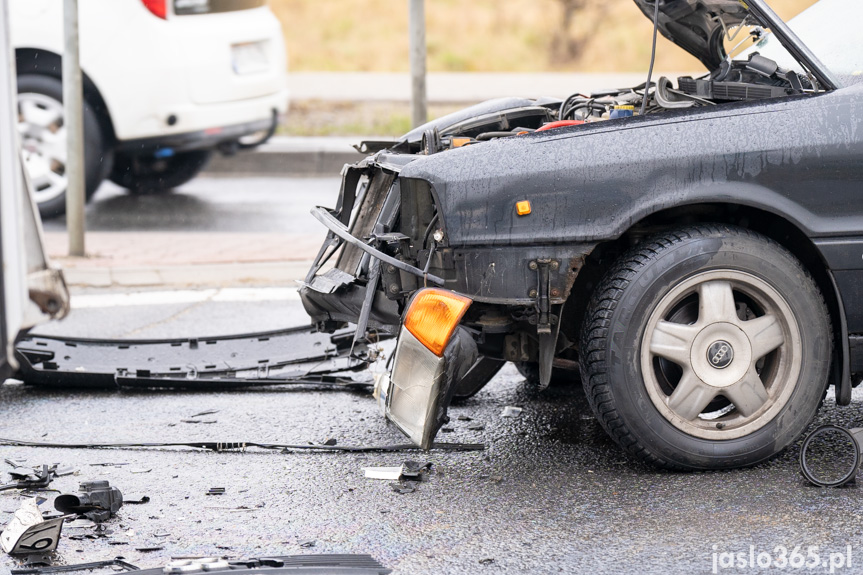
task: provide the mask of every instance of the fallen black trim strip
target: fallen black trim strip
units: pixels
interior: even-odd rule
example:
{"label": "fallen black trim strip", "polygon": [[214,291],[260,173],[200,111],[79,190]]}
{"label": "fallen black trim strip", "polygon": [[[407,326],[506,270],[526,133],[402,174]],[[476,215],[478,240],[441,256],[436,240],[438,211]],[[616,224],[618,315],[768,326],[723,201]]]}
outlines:
{"label": "fallen black trim strip", "polygon": [[[270,450],[296,451],[335,452],[352,452],[356,453],[413,451],[420,450],[418,446],[411,444],[399,444],[372,446],[331,445],[319,444],[289,444],[246,442],[215,442],[211,441],[195,442],[131,442],[109,443],[69,443],[37,442],[6,438],[0,438],[0,446],[81,449],[146,448],[167,447],[190,447],[220,452],[227,451],[242,451],[251,447]],[[446,451],[481,451],[485,449],[485,444],[461,443],[434,443],[431,449]]]}

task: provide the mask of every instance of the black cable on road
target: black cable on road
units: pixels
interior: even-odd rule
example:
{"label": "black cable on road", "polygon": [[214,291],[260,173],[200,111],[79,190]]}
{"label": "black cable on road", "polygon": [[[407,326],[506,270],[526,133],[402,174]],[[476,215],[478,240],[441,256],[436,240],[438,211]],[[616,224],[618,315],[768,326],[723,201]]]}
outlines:
{"label": "black cable on road", "polygon": [[[333,445],[317,444],[290,444],[247,442],[222,442],[202,441],[180,442],[139,442],[117,443],[71,443],[37,442],[6,438],[0,438],[0,446],[78,449],[152,448],[169,447],[189,447],[220,452],[227,451],[242,451],[248,448],[256,448],[270,450],[294,451],[337,452],[350,452],[357,453],[382,452],[420,451],[421,447],[411,444],[399,444],[372,446]],[[485,444],[465,443],[435,443],[431,450],[450,451],[481,451],[485,449]]]}

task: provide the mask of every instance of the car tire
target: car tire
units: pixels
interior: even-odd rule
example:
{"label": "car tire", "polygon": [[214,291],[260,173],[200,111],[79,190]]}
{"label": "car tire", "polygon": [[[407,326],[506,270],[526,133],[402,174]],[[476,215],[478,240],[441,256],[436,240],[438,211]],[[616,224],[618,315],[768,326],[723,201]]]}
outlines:
{"label": "car tire", "polygon": [[766,237],[744,229],[723,225],[701,225],[665,233],[644,242],[619,259],[594,291],[581,331],[582,379],[589,402],[601,425],[622,448],[641,460],[664,468],[684,470],[733,468],[752,465],[771,458],[798,438],[813,419],[826,392],[832,347],[832,333],[827,309],[819,289],[808,272],[791,253]]}
{"label": "car tire", "polygon": [[455,403],[463,402],[471,398],[481,391],[497,374],[506,362],[502,360],[480,356],[475,364],[461,380],[457,382],[453,390],[452,401]]}
{"label": "car tire", "polygon": [[171,190],[184,184],[196,177],[209,162],[213,154],[213,150],[195,150],[178,153],[166,158],[160,158],[139,156],[117,155],[112,172],[110,176],[111,181],[135,194],[146,194],[159,193]]}
{"label": "car tire", "polygon": [[[17,77],[19,129],[21,136],[24,159],[33,189],[33,195],[42,217],[46,219],[65,214],[65,198],[67,185],[65,176],[66,162],[66,137],[63,118],[63,93],[61,80],[55,77],[37,74],[22,74]],[[85,104],[83,112],[85,192],[88,201],[102,182],[112,163],[113,154],[107,143],[107,138],[100,126],[98,118],[91,106]]]}

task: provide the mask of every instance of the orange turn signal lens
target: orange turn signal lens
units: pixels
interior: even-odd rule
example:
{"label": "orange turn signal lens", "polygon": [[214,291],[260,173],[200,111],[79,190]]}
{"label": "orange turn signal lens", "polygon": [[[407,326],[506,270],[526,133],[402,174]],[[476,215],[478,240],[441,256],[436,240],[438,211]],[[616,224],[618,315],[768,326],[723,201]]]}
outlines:
{"label": "orange turn signal lens", "polygon": [[443,355],[445,349],[455,329],[473,301],[468,298],[443,289],[430,288],[418,292],[410,304],[404,322],[404,327],[419,340],[422,344],[439,357]]}
{"label": "orange turn signal lens", "polygon": [[454,148],[458,148],[462,147],[471,143],[472,139],[468,137],[453,137],[451,141],[451,146]]}
{"label": "orange turn signal lens", "polygon": [[532,210],[530,202],[526,200],[517,202],[516,207],[516,211],[519,216],[522,216],[530,214]]}

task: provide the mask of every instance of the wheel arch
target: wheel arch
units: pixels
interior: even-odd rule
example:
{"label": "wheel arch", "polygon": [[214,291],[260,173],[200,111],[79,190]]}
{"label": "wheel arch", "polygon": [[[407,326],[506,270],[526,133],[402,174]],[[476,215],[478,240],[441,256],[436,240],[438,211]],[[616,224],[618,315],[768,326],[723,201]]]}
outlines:
{"label": "wheel arch", "polygon": [[659,210],[633,223],[618,237],[599,243],[587,259],[574,284],[564,310],[563,326],[571,326],[576,333],[580,328],[589,299],[594,287],[617,258],[631,247],[650,235],[674,228],[696,223],[722,223],[749,229],[768,237],[792,253],[810,273],[821,291],[829,311],[834,341],[831,374],[831,383],[835,384],[837,404],[844,405],[850,404],[851,392],[849,341],[844,306],[841,295],[827,264],[817,247],[797,223],[774,212],[754,206],[731,202],[706,202],[674,206]]}
{"label": "wheel arch", "polygon": [[[62,81],[62,57],[57,53],[41,48],[26,48],[16,48],[15,53],[17,74],[39,74],[54,77]],[[85,103],[94,111],[106,140],[113,146],[116,141],[116,136],[109,108],[97,86],[87,74],[82,69],[82,79]]]}

